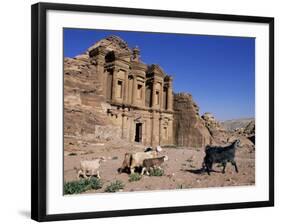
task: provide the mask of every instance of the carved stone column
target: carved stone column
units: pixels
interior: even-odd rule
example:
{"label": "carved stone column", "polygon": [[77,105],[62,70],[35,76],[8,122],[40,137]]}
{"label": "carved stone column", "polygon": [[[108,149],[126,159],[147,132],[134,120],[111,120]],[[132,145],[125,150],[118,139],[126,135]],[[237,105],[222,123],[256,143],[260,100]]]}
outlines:
{"label": "carved stone column", "polygon": [[152,112],[151,123],[151,146],[154,147],[158,144],[156,137],[157,133],[154,133],[157,131],[154,129],[158,128],[156,126],[156,118],[157,120],[156,112],[154,111]]}
{"label": "carved stone column", "polygon": [[167,91],[167,109],[170,111],[174,110],[173,109],[173,95],[172,84],[172,80],[170,80],[169,83]]}
{"label": "carved stone column", "polygon": [[161,84],[159,95],[159,107],[160,109],[164,109],[163,106],[163,81]]}
{"label": "carved stone column", "polygon": [[135,105],[136,105],[136,93],[137,89],[136,85],[137,83],[136,76],[133,76],[133,80],[132,93],[132,104]]}
{"label": "carved stone column", "polygon": [[174,140],[173,125],[173,118],[170,118],[168,122],[168,144],[174,144]]}
{"label": "carved stone column", "polygon": [[104,60],[102,56],[101,55],[97,55],[95,60],[96,62],[96,73],[98,74],[97,77],[98,75],[98,80],[102,87],[102,93],[105,97],[106,95],[106,87],[107,77],[105,73],[104,72]]}
{"label": "carved stone column", "polygon": [[129,84],[128,75],[128,71],[126,71],[125,78],[124,93],[123,99],[123,103],[130,103],[128,102],[129,96]]}
{"label": "carved stone column", "polygon": [[162,141],[162,116],[160,113],[159,122],[159,145],[161,145]]}
{"label": "carved stone column", "polygon": [[155,108],[156,98],[155,100],[156,94],[156,83],[153,79],[152,86],[152,92],[151,90],[152,97],[151,95],[152,104],[151,102],[152,108]]}
{"label": "carved stone column", "polygon": [[116,90],[117,80],[116,78],[117,74],[117,70],[118,69],[114,68],[112,78],[112,100],[113,102],[116,101]]}
{"label": "carved stone column", "polygon": [[145,101],[146,95],[146,91],[145,80],[142,87],[142,106],[145,107]]}

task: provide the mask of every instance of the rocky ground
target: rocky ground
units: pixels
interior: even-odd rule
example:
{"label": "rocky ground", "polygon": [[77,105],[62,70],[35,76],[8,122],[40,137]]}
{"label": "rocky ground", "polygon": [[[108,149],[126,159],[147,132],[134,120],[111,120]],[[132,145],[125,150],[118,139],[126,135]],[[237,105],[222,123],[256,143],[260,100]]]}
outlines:
{"label": "rocky ground", "polygon": [[103,183],[103,188],[98,190],[91,190],[84,193],[89,193],[104,192],[106,186],[116,180],[121,180],[125,185],[124,191],[138,191],[168,189],[201,188],[210,187],[236,186],[247,185],[251,185],[255,184],[255,149],[244,146],[237,151],[236,157],[239,173],[235,172],[231,164],[227,164],[225,175],[221,173],[222,167],[218,164],[213,165],[216,172],[212,172],[210,176],[200,170],[204,154],[204,149],[183,147],[177,148],[172,147],[164,148],[160,155],[168,155],[169,159],[162,165],[165,172],[164,176],[143,176],[140,181],[133,182],[129,182],[129,175],[125,173],[118,174],[117,170],[121,166],[125,152],[133,152],[142,151],[145,146],[139,145],[131,145],[114,142],[110,145],[97,144],[87,145],[80,151],[65,151],[64,160],[64,182],[68,182],[73,180],[77,180],[77,175],[74,167],[79,167],[80,160],[87,160],[102,156],[106,157],[106,161],[101,166],[100,171],[101,179]]}

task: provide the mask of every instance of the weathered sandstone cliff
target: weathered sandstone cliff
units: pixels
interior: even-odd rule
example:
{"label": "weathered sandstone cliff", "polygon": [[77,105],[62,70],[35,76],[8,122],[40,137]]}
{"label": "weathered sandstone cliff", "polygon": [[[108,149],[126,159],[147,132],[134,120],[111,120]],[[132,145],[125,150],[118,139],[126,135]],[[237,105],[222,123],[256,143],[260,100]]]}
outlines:
{"label": "weathered sandstone cliff", "polygon": [[181,146],[198,147],[202,147],[206,145],[211,143],[212,136],[210,134],[199,114],[199,108],[193,100],[191,94],[183,93],[174,94],[174,112],[175,110],[174,119],[174,124],[175,144]]}

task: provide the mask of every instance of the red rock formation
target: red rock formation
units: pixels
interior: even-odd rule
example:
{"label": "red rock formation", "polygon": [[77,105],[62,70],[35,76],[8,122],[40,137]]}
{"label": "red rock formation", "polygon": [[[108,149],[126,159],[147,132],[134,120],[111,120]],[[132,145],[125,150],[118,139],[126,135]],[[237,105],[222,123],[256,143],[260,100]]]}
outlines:
{"label": "red rock formation", "polygon": [[204,122],[200,117],[199,112],[199,108],[193,100],[191,95],[186,93],[180,93],[178,94],[174,94],[174,112],[175,110],[174,119],[174,132],[175,144],[180,146],[197,147],[202,147],[210,143],[212,138],[207,128],[205,127]]}
{"label": "red rock formation", "polygon": [[[90,64],[88,56],[86,55],[81,55],[72,59],[68,58],[64,58],[64,144],[65,150],[71,150],[80,149],[85,144],[107,140],[111,140],[111,137],[115,135],[118,131],[111,123],[109,119],[107,118],[106,113],[108,105],[105,101],[105,97],[101,95],[101,87],[97,77],[96,66]],[[110,135],[110,134],[114,129],[114,134]],[[100,132],[108,133],[103,135]],[[108,139],[103,139],[104,137]]]}

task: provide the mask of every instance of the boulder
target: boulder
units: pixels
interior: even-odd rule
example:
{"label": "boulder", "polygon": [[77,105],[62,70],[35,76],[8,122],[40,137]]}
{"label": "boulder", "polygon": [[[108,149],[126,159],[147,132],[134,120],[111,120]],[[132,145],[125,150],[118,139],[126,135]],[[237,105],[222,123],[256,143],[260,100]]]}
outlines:
{"label": "boulder", "polygon": [[201,118],[203,119],[205,127],[207,128],[209,132],[212,137],[212,141],[211,144],[216,145],[220,145],[229,142],[229,139],[231,136],[230,132],[226,131],[221,125],[215,118],[212,113],[207,112],[203,114]]}

